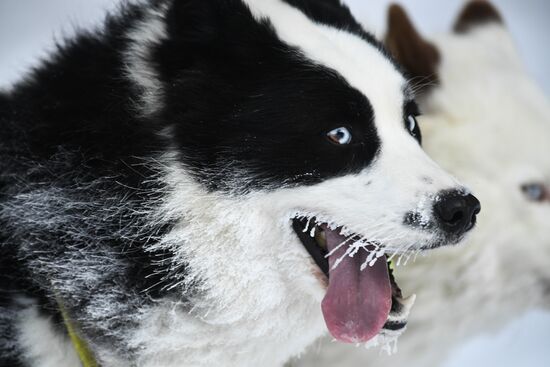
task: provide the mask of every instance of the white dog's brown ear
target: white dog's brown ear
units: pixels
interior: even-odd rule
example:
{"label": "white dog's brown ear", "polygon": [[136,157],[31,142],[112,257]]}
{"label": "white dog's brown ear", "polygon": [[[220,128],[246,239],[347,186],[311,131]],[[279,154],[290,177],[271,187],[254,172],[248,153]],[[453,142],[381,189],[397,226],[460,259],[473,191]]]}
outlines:
{"label": "white dog's brown ear", "polygon": [[466,33],[472,28],[476,26],[488,23],[492,23],[494,22],[503,24],[503,20],[499,12],[489,1],[481,0],[473,0],[466,5],[461,12],[454,26],[454,31],[458,33]]}
{"label": "white dog's brown ear", "polygon": [[389,9],[388,16],[388,28],[385,40],[386,47],[396,59],[406,70],[412,78],[412,83],[419,88],[417,90],[423,91],[438,83],[437,69],[440,59],[440,55],[436,47],[428,41],[424,40],[411,21],[402,7],[396,4],[392,4]]}

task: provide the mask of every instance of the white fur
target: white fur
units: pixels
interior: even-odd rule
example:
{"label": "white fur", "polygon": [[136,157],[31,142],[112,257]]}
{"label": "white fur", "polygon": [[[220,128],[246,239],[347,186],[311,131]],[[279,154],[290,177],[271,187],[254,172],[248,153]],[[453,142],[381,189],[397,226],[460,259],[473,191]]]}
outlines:
{"label": "white fur", "polygon": [[76,353],[70,340],[61,334],[55,328],[50,317],[45,317],[40,314],[37,306],[26,300],[20,300],[22,309],[18,314],[18,346],[24,349],[25,362],[32,367],[80,367],[81,363]]}
{"label": "white fur", "polygon": [[426,150],[449,171],[469,183],[482,203],[478,228],[466,246],[441,250],[402,269],[397,274],[398,281],[405,290],[415,291],[419,296],[412,312],[407,333],[401,338],[397,355],[389,357],[324,341],[320,353],[313,353],[295,365],[312,366],[438,366],[451,349],[467,337],[476,333],[494,330],[532,307],[550,307],[550,224],[550,203],[530,203],[521,192],[520,185],[533,182],[550,183],[550,156],[548,148],[550,133],[550,106],[544,95],[527,74],[506,29],[498,24],[490,24],[475,29],[466,35],[447,34],[433,39],[443,56],[439,74],[441,85],[430,94],[421,106],[425,114],[421,119]]}

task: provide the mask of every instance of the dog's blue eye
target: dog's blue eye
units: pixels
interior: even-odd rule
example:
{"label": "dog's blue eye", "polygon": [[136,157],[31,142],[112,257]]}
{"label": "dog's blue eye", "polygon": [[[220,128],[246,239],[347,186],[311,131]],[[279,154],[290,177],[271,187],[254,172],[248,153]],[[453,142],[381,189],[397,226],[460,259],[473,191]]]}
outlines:
{"label": "dog's blue eye", "polygon": [[350,143],[352,139],[352,135],[348,129],[344,127],[340,127],[333,130],[326,134],[329,140],[330,141],[335,144],[341,145],[345,145]]}
{"label": "dog's blue eye", "polygon": [[542,184],[535,183],[531,184],[527,184],[522,186],[521,188],[528,200],[536,202],[541,202],[545,200],[546,196],[546,189],[544,185]]}

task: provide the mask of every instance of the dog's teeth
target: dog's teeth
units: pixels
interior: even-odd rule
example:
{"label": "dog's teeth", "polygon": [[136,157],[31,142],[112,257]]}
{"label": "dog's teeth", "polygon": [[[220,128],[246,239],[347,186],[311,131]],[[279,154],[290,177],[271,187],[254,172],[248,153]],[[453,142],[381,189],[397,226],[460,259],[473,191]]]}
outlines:
{"label": "dog's teeth", "polygon": [[315,237],[315,234],[317,229],[316,225],[315,227],[314,225],[310,231],[310,237]]}
{"label": "dog's teeth", "polygon": [[415,302],[416,298],[416,294],[413,294],[408,297],[400,300],[399,300],[403,307],[403,314],[407,317]]}
{"label": "dog's teeth", "polygon": [[315,234],[315,239],[319,247],[325,250],[327,250],[326,237],[326,235],[324,231],[322,230],[318,230]]}

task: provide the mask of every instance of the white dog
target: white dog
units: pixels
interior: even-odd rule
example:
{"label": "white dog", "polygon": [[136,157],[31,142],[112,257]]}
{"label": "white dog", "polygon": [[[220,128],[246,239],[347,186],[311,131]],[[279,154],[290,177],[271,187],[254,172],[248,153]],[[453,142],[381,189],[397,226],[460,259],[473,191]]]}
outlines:
{"label": "white dog", "polygon": [[402,9],[396,6],[390,10],[388,44],[395,55],[424,86],[424,96],[420,101],[424,115],[419,118],[423,128],[425,148],[442,166],[470,185],[483,203],[478,229],[465,246],[446,248],[398,269],[399,282],[407,288],[417,290],[418,300],[406,332],[400,340],[397,354],[390,357],[360,348],[355,348],[325,341],[296,365],[303,366],[438,366],[451,349],[467,337],[479,332],[494,330],[532,307],[547,308],[550,304],[550,152],[548,147],[550,136],[550,105],[542,92],[527,74],[508,31],[497,11],[489,3],[477,1],[469,4],[463,11],[452,32],[426,41],[417,33]]}

